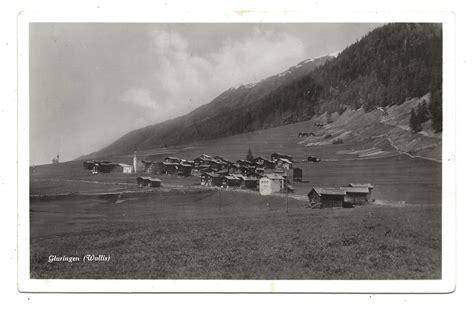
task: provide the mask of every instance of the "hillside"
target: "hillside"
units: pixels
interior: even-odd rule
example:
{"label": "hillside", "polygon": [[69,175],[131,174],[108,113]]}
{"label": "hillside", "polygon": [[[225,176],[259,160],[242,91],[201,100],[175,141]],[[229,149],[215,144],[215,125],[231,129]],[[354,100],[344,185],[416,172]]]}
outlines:
{"label": "hillside", "polygon": [[[441,100],[442,36],[441,27],[437,24],[390,24],[374,30],[361,39],[341,52],[337,58],[328,56],[304,61],[282,73],[258,82],[227,90],[209,103],[200,107],[187,115],[130,132],[105,148],[82,158],[93,158],[132,153],[135,150],[149,150],[219,138],[309,120],[314,117],[326,114],[337,114],[343,116],[346,110],[360,112],[360,118],[379,107],[395,108],[409,99],[422,97],[428,94],[430,119],[424,126],[438,132],[442,131]],[[396,124],[397,120],[390,121]]]}

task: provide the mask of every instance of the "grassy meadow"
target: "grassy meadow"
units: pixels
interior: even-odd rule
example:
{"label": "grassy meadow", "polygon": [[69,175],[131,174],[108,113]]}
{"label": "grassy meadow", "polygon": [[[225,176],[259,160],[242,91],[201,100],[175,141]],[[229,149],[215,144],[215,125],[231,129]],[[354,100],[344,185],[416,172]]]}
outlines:
{"label": "grassy meadow", "polygon": [[[441,211],[438,205],[415,205],[398,208],[372,205],[347,209],[310,210],[304,202],[290,198],[288,215],[284,198],[275,196],[263,197],[252,193],[193,189],[122,195],[121,202],[117,203],[117,195],[101,196],[64,196],[53,199],[38,199],[31,202],[31,278],[139,279],[439,279],[441,275]],[[80,256],[87,254],[104,254],[112,256],[109,263],[47,263],[48,256],[53,255]]]}
{"label": "grassy meadow", "polygon": [[[255,155],[268,156],[275,151],[294,155],[295,166],[303,169],[303,182],[294,184],[295,193],[288,198],[288,215],[285,195],[260,196],[256,191],[235,190],[220,191],[199,186],[200,177],[157,176],[163,180],[160,189],[140,188],[136,186],[136,174],[113,173],[93,175],[83,168],[81,161],[30,167],[30,221],[31,245],[30,266],[32,278],[201,279],[439,279],[441,275],[441,163],[400,154],[386,140],[355,136],[341,145],[304,145],[297,132],[312,131],[314,123],[310,121],[190,145],[139,152],[139,159],[162,159],[169,154],[190,160],[202,153],[220,155],[234,161],[245,157],[249,146]],[[305,197],[312,186],[338,187],[352,182],[374,184],[373,197],[378,200],[403,201],[407,204],[401,207],[373,204],[346,209],[310,210]],[[111,256],[109,263],[48,263],[49,255],[83,256],[87,254],[103,254]],[[117,156],[108,159],[131,164],[131,156]],[[307,155],[316,155],[323,160],[318,163],[306,163]],[[358,157],[362,154],[378,151],[373,149],[383,149],[376,157]]]}

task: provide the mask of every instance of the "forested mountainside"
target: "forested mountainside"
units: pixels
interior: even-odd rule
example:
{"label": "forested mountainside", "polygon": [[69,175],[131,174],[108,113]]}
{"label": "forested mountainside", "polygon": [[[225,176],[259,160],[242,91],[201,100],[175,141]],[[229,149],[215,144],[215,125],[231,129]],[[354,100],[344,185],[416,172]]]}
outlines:
{"label": "forested mountainside", "polygon": [[284,72],[256,83],[227,90],[209,103],[198,108],[187,115],[130,132],[102,150],[81,158],[131,153],[135,150],[144,150],[215,138],[307,120],[324,112],[341,114],[349,107],[355,109],[362,108],[367,112],[379,107],[398,105],[410,98],[420,97],[431,92],[428,109],[432,127],[436,132],[442,131],[442,24],[389,24],[374,30],[341,52],[337,57],[326,57],[304,61]]}

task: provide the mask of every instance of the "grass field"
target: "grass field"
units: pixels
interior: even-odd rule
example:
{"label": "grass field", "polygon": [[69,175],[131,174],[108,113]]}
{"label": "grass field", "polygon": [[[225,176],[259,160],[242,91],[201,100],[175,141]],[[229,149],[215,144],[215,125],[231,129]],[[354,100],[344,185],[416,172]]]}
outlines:
{"label": "grass field", "polygon": [[[31,202],[31,278],[104,278],[179,279],[439,279],[441,275],[441,211],[439,206],[431,205],[408,206],[403,208],[369,206],[334,210],[313,210],[306,208],[304,202],[289,198],[289,215],[284,198],[272,196],[263,197],[250,193],[193,189],[123,195],[121,203],[116,203],[117,195],[105,196],[62,196],[55,199],[36,199]],[[87,254],[104,254],[112,256],[109,263],[47,263],[49,255],[81,256]]]}
{"label": "grass field", "polygon": [[[244,159],[249,146],[255,155],[268,156],[275,151],[294,155],[295,166],[303,169],[303,183],[294,184],[295,194],[288,198],[289,215],[286,211],[285,195],[261,196],[255,191],[218,191],[199,187],[200,177],[161,176],[162,188],[154,190],[136,187],[136,174],[92,174],[83,168],[80,161],[30,167],[31,278],[40,278],[247,279],[439,279],[441,275],[441,163],[400,154],[387,139],[369,137],[395,126],[377,125],[378,129],[357,128],[364,136],[355,132],[341,145],[306,145],[297,133],[313,131],[313,121],[300,123],[183,146],[159,149],[139,153],[139,159],[162,159],[169,154],[190,160],[200,154],[221,155],[230,160]],[[369,205],[346,209],[310,210],[306,204],[305,197],[312,186],[338,187],[350,183],[370,183],[374,186],[373,195],[377,200],[404,201],[406,206],[400,207]],[[48,263],[49,255],[81,256],[87,254],[103,254],[112,256],[109,263]],[[117,156],[109,159],[131,164],[131,156]],[[316,155],[323,160],[318,163],[305,162],[308,155]],[[328,130],[317,130],[317,136]]]}

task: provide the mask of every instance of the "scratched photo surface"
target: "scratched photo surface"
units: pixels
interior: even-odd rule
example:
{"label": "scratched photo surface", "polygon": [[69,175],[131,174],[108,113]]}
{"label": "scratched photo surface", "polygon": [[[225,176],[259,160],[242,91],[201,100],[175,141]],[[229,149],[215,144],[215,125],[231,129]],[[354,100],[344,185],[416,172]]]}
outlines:
{"label": "scratched photo surface", "polygon": [[151,24],[133,23],[29,23],[30,279],[173,279],[298,280],[390,280],[441,279],[442,179],[442,24],[418,23],[212,23]]}

